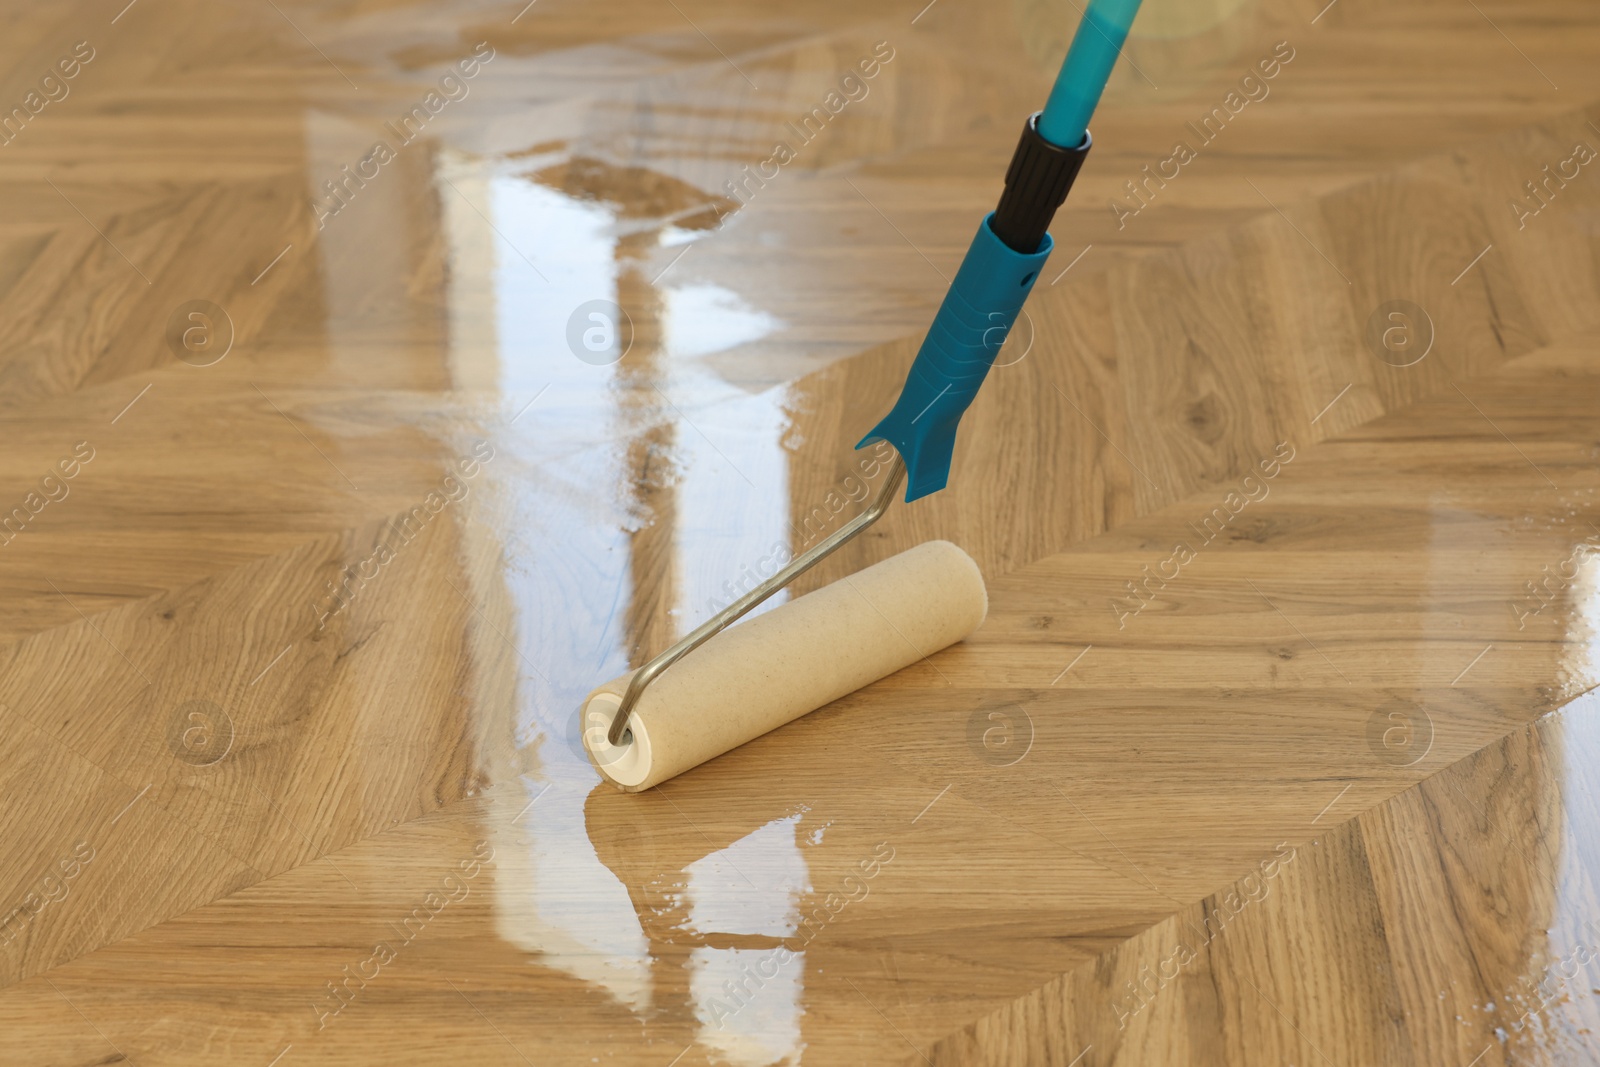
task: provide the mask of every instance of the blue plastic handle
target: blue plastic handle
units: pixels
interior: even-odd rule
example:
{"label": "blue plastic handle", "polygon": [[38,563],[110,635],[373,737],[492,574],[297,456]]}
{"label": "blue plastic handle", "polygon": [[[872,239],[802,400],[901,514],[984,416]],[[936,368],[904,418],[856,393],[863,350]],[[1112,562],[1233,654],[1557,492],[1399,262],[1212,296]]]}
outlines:
{"label": "blue plastic handle", "polygon": [[[992,213],[984,219],[914,361],[901,394],[893,408],[856,447],[885,439],[896,447],[907,465],[907,503],[947,486],[959,420],[974,399],[1054,245],[1048,233],[1034,254],[1014,252],[991,230]],[[1040,137],[1060,148],[1076,148],[1086,143],[1087,127],[1142,0],[1090,0],[1036,127]]]}
{"label": "blue plastic handle", "polygon": [[983,220],[914,361],[902,391],[892,410],[857,444],[857,449],[882,438],[896,447],[907,465],[907,503],[942,489],[947,485],[958,424],[981,386],[1054,245],[1048,234],[1037,251],[1026,255],[1010,249],[991,231],[990,215]]}

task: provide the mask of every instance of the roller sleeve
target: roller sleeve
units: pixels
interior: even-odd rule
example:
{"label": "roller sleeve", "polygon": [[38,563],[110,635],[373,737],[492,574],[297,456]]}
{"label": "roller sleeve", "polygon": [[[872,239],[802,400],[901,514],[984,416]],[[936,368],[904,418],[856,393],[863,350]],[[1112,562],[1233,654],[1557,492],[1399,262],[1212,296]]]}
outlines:
{"label": "roller sleeve", "polygon": [[976,564],[962,549],[946,541],[932,540],[723,631],[661,675],[642,695],[629,720],[630,739],[612,747],[605,737],[630,674],[601,685],[586,698],[581,710],[583,743],[590,760],[605,778],[629,793],[656,785],[967,637],[981,624],[987,609],[986,589]]}

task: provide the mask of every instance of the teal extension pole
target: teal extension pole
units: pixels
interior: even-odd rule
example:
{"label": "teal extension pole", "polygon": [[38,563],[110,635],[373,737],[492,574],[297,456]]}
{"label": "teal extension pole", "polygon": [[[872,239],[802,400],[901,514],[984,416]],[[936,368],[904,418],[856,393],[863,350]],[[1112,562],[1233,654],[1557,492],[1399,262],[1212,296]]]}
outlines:
{"label": "teal extension pole", "polygon": [[1038,122],[1039,133],[1051,143],[1063,147],[1075,147],[1080,144],[1142,0],[1093,0],[1084,14]]}
{"label": "teal extension pole", "polygon": [[1087,127],[1140,4],[1140,0],[1093,0],[1084,14],[1043,111],[1029,117],[1010,164],[999,205],[982,222],[914,360],[901,393],[893,408],[856,446],[884,439],[895,446],[906,466],[908,503],[947,486],[958,423],[977,393],[1054,247],[1047,230],[1093,143]]}
{"label": "teal extension pole", "polygon": [[1048,228],[1093,143],[1086,129],[1139,5],[1139,0],[1092,0],[1073,40],[1044,111],[1029,117],[1009,166],[1000,203],[982,222],[919,350],[896,404],[856,447],[881,439],[893,444],[899,454],[871,506],[636,671],[630,678],[605,735],[609,747],[633,743],[628,726],[632,709],[655,677],[874,524],[883,513],[905,474],[907,502],[946,488],[959,420],[976,395],[1053,247]]}

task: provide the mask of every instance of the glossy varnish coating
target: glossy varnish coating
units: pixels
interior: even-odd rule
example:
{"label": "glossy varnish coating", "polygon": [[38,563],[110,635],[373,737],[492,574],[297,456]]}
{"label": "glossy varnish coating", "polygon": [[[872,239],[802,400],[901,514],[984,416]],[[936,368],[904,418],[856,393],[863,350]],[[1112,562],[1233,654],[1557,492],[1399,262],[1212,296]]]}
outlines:
{"label": "glossy varnish coating", "polygon": [[[885,408],[1071,27],[1053,4],[881,11],[821,2],[766,15],[718,3],[416,8],[80,4],[17,15],[2,99],[20,99],[80,39],[96,54],[0,153],[11,216],[0,224],[0,511],[25,514],[1,547],[0,1063],[530,1063],[1584,1063],[1593,1057],[1592,726],[1596,658],[1600,353],[1591,172],[1527,193],[1595,130],[1592,15],[1579,5],[1149,5],[1094,127],[1098,145],[1056,230],[1060,250],[962,433],[951,490],[890,514],[806,588],[936,536],[966,547],[990,581],[990,619],[975,637],[654,791],[627,797],[597,782],[574,732],[579,697],[652,654],[859,506],[882,463],[849,447]],[[1133,217],[1108,205],[1283,42],[1294,55]],[[868,56],[892,54],[772,180],[729,189]],[[406,145],[387,128],[483,41],[494,51]],[[626,310],[628,353],[610,366],[577,359],[590,300]],[[383,138],[399,150],[330,217],[326,186]]]}

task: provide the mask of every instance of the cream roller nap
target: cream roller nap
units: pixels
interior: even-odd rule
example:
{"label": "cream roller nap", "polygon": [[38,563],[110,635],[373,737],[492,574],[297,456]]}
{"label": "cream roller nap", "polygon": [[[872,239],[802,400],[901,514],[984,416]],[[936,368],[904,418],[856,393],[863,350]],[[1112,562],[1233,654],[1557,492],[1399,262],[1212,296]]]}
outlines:
{"label": "cream roller nap", "polygon": [[725,630],[667,670],[638,698],[621,744],[611,745],[606,735],[632,674],[601,685],[583,704],[583,742],[592,762],[605,778],[629,793],[648,789],[969,636],[986,615],[986,590],[977,565],[962,549],[946,541],[929,541]]}

